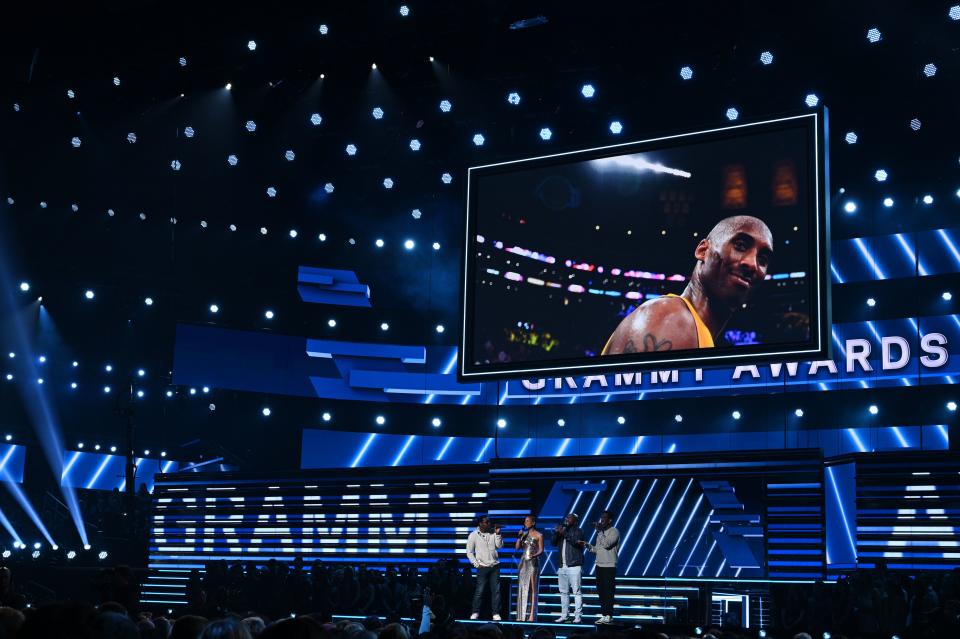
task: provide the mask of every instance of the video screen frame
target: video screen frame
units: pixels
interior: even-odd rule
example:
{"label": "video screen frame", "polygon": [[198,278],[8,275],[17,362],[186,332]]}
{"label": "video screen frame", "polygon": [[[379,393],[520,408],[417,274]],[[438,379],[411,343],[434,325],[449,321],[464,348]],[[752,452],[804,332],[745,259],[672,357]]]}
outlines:
{"label": "video screen frame", "polygon": [[[481,379],[514,379],[612,372],[674,368],[702,368],[729,365],[747,365],[773,361],[810,361],[832,358],[830,335],[832,322],[829,267],[830,263],[829,139],[827,110],[823,105],[812,111],[759,121],[662,136],[636,141],[470,167],[467,172],[466,213],[460,297],[461,315],[457,373],[459,381],[475,381]],[[807,171],[808,206],[813,207],[809,239],[813,257],[808,280],[810,287],[810,336],[805,342],[741,346],[719,352],[713,349],[644,352],[546,361],[519,361],[500,363],[475,363],[474,358],[475,310],[478,262],[476,241],[478,225],[476,181],[484,176],[524,169],[538,168],[630,154],[668,149],[678,146],[715,141],[797,127],[804,127],[811,163]]]}

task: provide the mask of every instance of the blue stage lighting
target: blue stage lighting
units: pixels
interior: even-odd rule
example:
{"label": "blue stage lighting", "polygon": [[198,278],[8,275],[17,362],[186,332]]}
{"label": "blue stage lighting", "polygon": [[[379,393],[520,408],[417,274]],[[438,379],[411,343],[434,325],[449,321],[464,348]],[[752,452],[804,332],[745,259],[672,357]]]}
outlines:
{"label": "blue stage lighting", "polygon": [[14,377],[12,373],[7,373],[6,375],[6,379],[7,381],[11,381],[15,378]]}
{"label": "blue stage lighting", "polygon": [[679,423],[683,421],[683,416],[680,414],[676,414],[674,417],[675,422]]}
{"label": "blue stage lighting", "polygon": [[45,355],[40,355],[38,358],[38,362],[42,364],[46,362],[46,358]]}
{"label": "blue stage lighting", "polygon": [[876,304],[876,300],[871,297],[866,300],[866,304],[870,307],[873,308]]}
{"label": "blue stage lighting", "polygon": [[371,113],[374,119],[381,120],[384,116],[384,110],[378,106],[373,109]]}
{"label": "blue stage lighting", "polygon": [[918,131],[921,127],[922,123],[921,122],[918,118],[913,118],[910,122],[910,128],[914,131]]}
{"label": "blue stage lighting", "polygon": [[436,417],[434,417],[431,422],[433,427],[437,428],[441,426],[442,422],[440,418]]}
{"label": "blue stage lighting", "polygon": [[439,108],[443,113],[447,113],[451,111],[452,105],[451,101],[444,99],[439,104]]}
{"label": "blue stage lighting", "polygon": [[5,560],[6,559],[10,558],[12,554],[10,550],[5,550],[2,552],[2,556]]}
{"label": "blue stage lighting", "polygon": [[771,65],[774,59],[773,54],[769,51],[763,51],[760,56],[760,60],[763,65]]}
{"label": "blue stage lighting", "polygon": [[414,240],[410,239],[406,239],[408,240],[405,240],[403,245],[405,249],[409,251],[415,248],[415,244]]}
{"label": "blue stage lighting", "polygon": [[210,392],[210,387],[208,386],[203,386],[201,390],[202,390],[202,392],[206,394]]}
{"label": "blue stage lighting", "polygon": [[844,211],[848,213],[852,213],[856,212],[857,208],[856,202],[849,201],[844,204]]}
{"label": "blue stage lighting", "polygon": [[113,368],[111,364],[106,364],[105,367],[104,366],[106,372],[109,373],[113,371]]}
{"label": "blue stage lighting", "polygon": [[324,24],[320,24],[318,30],[321,35],[326,35],[329,33],[329,29],[328,25]]}
{"label": "blue stage lighting", "polygon": [[177,171],[179,171],[182,167],[182,165],[180,161],[176,159],[172,160],[170,165],[172,170]]}
{"label": "blue stage lighting", "polygon": [[145,394],[143,390],[139,390],[136,392],[136,396],[139,398],[143,398]]}
{"label": "blue stage lighting", "polygon": [[327,323],[328,327],[332,328],[336,328],[337,323],[335,319],[331,318],[332,319],[329,319]]}
{"label": "blue stage lighting", "polygon": [[184,68],[187,64],[187,60],[185,57],[181,56],[178,61],[180,66]]}
{"label": "blue stage lighting", "polygon": [[225,84],[225,88],[228,92],[229,91],[232,89],[232,83],[229,83],[229,82]]}
{"label": "blue stage lighting", "polygon": [[949,8],[948,13],[949,19],[956,21],[960,20],[960,5],[954,5]]}
{"label": "blue stage lighting", "polygon": [[882,39],[882,35],[878,28],[873,27],[869,29],[866,36],[870,43],[876,43]]}
{"label": "blue stage lighting", "polygon": [[815,107],[820,101],[819,97],[815,94],[811,93],[805,97],[805,104],[809,107]]}
{"label": "blue stage lighting", "polygon": [[347,155],[352,156],[356,155],[357,151],[357,146],[351,143],[352,144],[347,144],[345,148],[345,151]]}
{"label": "blue stage lighting", "polygon": [[875,415],[878,414],[879,410],[877,406],[875,405],[870,405],[868,409],[868,410],[871,415]]}
{"label": "blue stage lighting", "polygon": [[949,291],[944,291],[941,296],[944,301],[951,301],[952,299],[952,293]]}
{"label": "blue stage lighting", "polygon": [[116,76],[115,76],[112,81],[115,87],[116,86],[120,86],[121,82],[120,78]]}
{"label": "blue stage lighting", "polygon": [[893,206],[894,205],[894,201],[891,197],[888,197],[884,198],[883,203],[884,207],[889,208]]}
{"label": "blue stage lighting", "polygon": [[291,239],[295,239],[298,235],[298,231],[295,229],[290,229],[288,233],[288,234]]}
{"label": "blue stage lighting", "polygon": [[209,311],[214,314],[218,313],[220,309],[218,305],[216,304],[211,304],[209,307]]}
{"label": "blue stage lighting", "polygon": [[502,429],[506,427],[507,426],[507,422],[505,419],[501,418],[497,420],[497,427]]}
{"label": "blue stage lighting", "polygon": [[68,98],[73,99],[75,98],[75,93],[72,89],[68,89],[67,92],[67,94]]}
{"label": "blue stage lighting", "polygon": [[265,318],[269,320],[273,319],[275,315],[273,311],[271,310],[266,310],[264,314]]}
{"label": "blue stage lighting", "polygon": [[614,120],[609,124],[609,129],[613,134],[618,135],[623,131],[623,127],[620,121]]}
{"label": "blue stage lighting", "polygon": [[257,43],[253,40],[249,40],[247,44],[247,48],[251,51],[255,51],[257,47]]}
{"label": "blue stage lighting", "polygon": [[38,384],[40,385],[44,384],[44,379],[42,378],[38,378],[37,381]]}
{"label": "blue stage lighting", "polygon": [[419,151],[421,147],[421,142],[417,139],[411,139],[409,143],[409,146],[411,150],[415,151]]}
{"label": "blue stage lighting", "polygon": [[167,395],[165,396],[169,398],[173,397],[174,394],[172,390],[167,390],[165,394]]}
{"label": "blue stage lighting", "polygon": [[188,126],[184,128],[184,133],[187,138],[193,138],[195,135],[195,131],[193,127],[192,126]]}
{"label": "blue stage lighting", "polygon": [[313,113],[310,117],[310,121],[312,125],[317,126],[322,123],[322,116],[318,113]]}
{"label": "blue stage lighting", "polygon": [[394,182],[392,178],[388,177],[383,180],[383,184],[384,188],[388,189],[392,189],[394,185]]}
{"label": "blue stage lighting", "polygon": [[232,166],[236,166],[238,163],[238,159],[237,155],[233,154],[230,154],[227,159],[229,165]]}
{"label": "blue stage lighting", "polygon": [[141,368],[142,369],[138,369],[137,374],[140,377],[144,377],[146,373],[146,371],[145,370]]}
{"label": "blue stage lighting", "polygon": [[734,420],[738,420],[740,419],[742,415],[741,415],[740,411],[736,410],[734,410],[731,415]]}
{"label": "blue stage lighting", "polygon": [[277,189],[275,187],[271,186],[266,189],[266,193],[268,197],[272,198],[276,197],[277,193]]}
{"label": "blue stage lighting", "polygon": [[844,140],[849,144],[853,144],[857,143],[858,137],[856,133],[851,131],[851,132],[846,133]]}
{"label": "blue stage lighting", "polygon": [[512,92],[508,94],[507,99],[508,103],[515,106],[520,104],[521,100],[520,94],[516,92]]}
{"label": "blue stage lighting", "polygon": [[261,412],[264,417],[268,417],[270,416],[272,412],[270,408],[268,407],[263,407],[261,411]]}
{"label": "blue stage lighting", "polygon": [[100,444],[95,444],[94,449],[95,451],[99,451],[101,448]]}
{"label": "blue stage lighting", "polygon": [[451,174],[446,172],[441,175],[441,180],[444,184],[448,184],[452,183],[453,179]]}
{"label": "blue stage lighting", "polygon": [[95,294],[93,290],[89,289],[85,291],[84,296],[87,300],[92,300],[95,298]]}
{"label": "blue stage lighting", "polygon": [[66,558],[69,560],[74,560],[77,554],[75,551],[71,550],[66,553]]}
{"label": "blue stage lighting", "polygon": [[551,139],[552,135],[551,129],[547,127],[543,127],[539,132],[541,139],[545,141]]}
{"label": "blue stage lighting", "polygon": [[383,331],[385,331],[389,330],[389,324],[386,322],[382,322],[380,325],[380,329]]}
{"label": "blue stage lighting", "polygon": [[626,418],[623,416],[618,416],[617,419],[618,424],[622,425],[626,423]]}
{"label": "blue stage lighting", "polygon": [[81,145],[81,139],[78,137],[74,136],[71,140],[71,145],[75,148],[79,148]]}
{"label": "blue stage lighting", "polygon": [[35,550],[31,552],[31,556],[33,559],[37,559],[39,558],[41,554],[39,550]]}
{"label": "blue stage lighting", "polygon": [[382,415],[377,415],[375,419],[376,423],[379,425],[384,425],[386,420],[384,416]]}
{"label": "blue stage lighting", "polygon": [[444,325],[440,324],[439,324],[435,326],[435,331],[440,334],[444,333],[445,329]]}
{"label": "blue stage lighting", "polygon": [[111,446],[110,448],[110,452],[113,453],[114,453],[117,451],[117,447],[115,446]]}
{"label": "blue stage lighting", "polygon": [[590,98],[594,97],[595,93],[595,87],[591,84],[584,84],[581,88],[581,93],[584,98]]}
{"label": "blue stage lighting", "polygon": [[566,422],[565,423],[565,419],[561,418],[560,417],[557,421],[558,428],[559,427],[564,427]]}
{"label": "blue stage lighting", "polygon": [[195,388],[190,388],[189,391],[189,393],[191,396],[196,395],[197,392]]}
{"label": "blue stage lighting", "polygon": [[406,5],[401,5],[399,8],[399,12],[401,16],[406,17],[409,15],[410,11],[409,7]]}
{"label": "blue stage lighting", "polygon": [[875,171],[874,177],[877,182],[883,182],[887,180],[889,176],[888,172],[883,169],[879,169]]}
{"label": "blue stage lighting", "polygon": [[327,412],[324,412],[321,416],[321,417],[324,422],[328,422],[331,421],[332,417],[331,413]]}
{"label": "blue stage lighting", "polygon": [[680,71],[680,75],[683,80],[690,80],[693,76],[693,72],[692,68],[688,66],[683,66]]}
{"label": "blue stage lighting", "polygon": [[129,132],[126,137],[127,142],[131,144],[135,144],[137,141],[137,137],[136,133],[132,132]]}
{"label": "blue stage lighting", "polygon": [[98,554],[98,559],[102,561],[108,558],[108,551],[100,551]]}
{"label": "blue stage lighting", "polygon": [[13,352],[9,352],[8,355],[9,358],[12,359],[16,357],[16,354]]}
{"label": "blue stage lighting", "polygon": [[433,250],[440,250],[441,246],[440,243],[435,241],[432,245]]}
{"label": "blue stage lighting", "polygon": [[473,143],[477,146],[481,146],[485,143],[485,138],[481,133],[476,133],[472,139]]}
{"label": "blue stage lighting", "polygon": [[144,300],[145,305],[147,306],[151,306],[155,303],[152,297],[146,297]]}
{"label": "blue stage lighting", "polygon": [[927,194],[923,196],[922,201],[925,204],[929,205],[933,203],[934,199],[931,194]]}
{"label": "blue stage lighting", "polygon": [[292,150],[286,150],[284,156],[287,161],[293,161],[295,158],[295,152]]}
{"label": "blue stage lighting", "polygon": [[384,240],[378,237],[375,241],[375,246],[381,249],[384,245]]}
{"label": "blue stage lighting", "polygon": [[248,120],[245,125],[246,130],[249,132],[255,132],[257,127],[257,126],[254,120]]}
{"label": "blue stage lighting", "polygon": [[329,194],[331,194],[334,192],[335,188],[334,184],[329,182],[324,185],[324,191]]}
{"label": "blue stage lighting", "polygon": [[758,636],[762,639],[766,638],[767,637],[767,633],[764,629],[760,629],[758,632]]}
{"label": "blue stage lighting", "polygon": [[318,240],[321,242],[325,242],[327,238],[326,234],[325,233],[322,233],[318,234]]}
{"label": "blue stage lighting", "polygon": [[794,411],[795,416],[799,418],[799,417],[803,417],[804,413],[804,411],[802,409],[798,408]]}
{"label": "blue stage lighting", "polygon": [[937,71],[936,65],[932,63],[928,63],[923,67],[923,72],[926,77],[931,77],[935,75]]}

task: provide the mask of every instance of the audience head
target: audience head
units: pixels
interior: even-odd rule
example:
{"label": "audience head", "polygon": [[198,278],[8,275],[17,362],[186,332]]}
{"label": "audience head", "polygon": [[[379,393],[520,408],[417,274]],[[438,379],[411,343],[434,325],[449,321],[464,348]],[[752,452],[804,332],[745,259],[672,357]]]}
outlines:
{"label": "audience head", "polygon": [[243,622],[247,627],[252,637],[256,638],[262,633],[265,628],[265,623],[262,618],[255,616],[251,616],[243,619]]}
{"label": "audience head", "polygon": [[195,615],[186,615],[177,619],[174,623],[170,634],[169,639],[199,639],[207,623],[207,619],[203,617]]}
{"label": "audience head", "polygon": [[241,621],[234,618],[226,618],[209,623],[203,630],[200,639],[252,639],[251,635],[246,625]]}

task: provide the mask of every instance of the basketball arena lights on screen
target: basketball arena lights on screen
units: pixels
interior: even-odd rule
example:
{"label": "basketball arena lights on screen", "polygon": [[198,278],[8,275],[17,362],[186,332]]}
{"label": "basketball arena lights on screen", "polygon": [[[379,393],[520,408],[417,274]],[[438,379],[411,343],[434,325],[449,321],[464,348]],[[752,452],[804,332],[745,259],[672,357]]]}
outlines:
{"label": "basketball arena lights on screen", "polygon": [[[461,286],[462,317],[457,374],[459,380],[532,378],[551,373],[564,375],[622,369],[647,370],[679,365],[688,368],[723,365],[752,365],[786,359],[826,360],[832,358],[826,108],[819,102],[815,112],[633,142],[473,167],[468,170],[466,231]],[[664,339],[651,348],[633,340],[638,313],[648,302],[675,296],[688,307],[696,331],[692,345]],[[506,316],[535,309],[543,332],[553,332],[558,349],[531,349],[522,356],[493,358],[483,350],[498,352],[500,336],[511,326]],[[736,304],[723,304],[730,311],[718,330],[695,311],[687,293],[697,283],[703,296],[718,296],[718,284],[704,289],[700,266],[712,258],[717,281],[730,270],[731,290],[738,287]],[[641,199],[675,190],[682,201],[709,200],[694,214],[684,209],[684,241],[667,230],[680,217]],[[744,233],[743,224],[754,224],[752,259],[719,262],[721,249]],[[501,273],[493,248],[529,257],[539,264],[537,273]],[[789,288],[777,288],[778,296],[792,295],[802,327],[777,326],[773,290],[787,280]],[[746,204],[746,180],[749,172],[772,174],[770,202]],[[697,266],[692,277],[677,260],[680,240],[716,258],[688,257]],[[564,264],[585,279],[553,283],[547,274],[552,264]],[[643,239],[630,228],[585,240],[583,233],[597,231],[608,222],[610,226],[645,226]],[[560,182],[568,201],[548,201],[543,189]],[[769,329],[762,337],[734,312],[750,307],[750,319]],[[759,261],[744,283],[734,281],[734,270]],[[573,260],[559,256],[571,246],[596,257]],[[783,254],[777,273],[766,272],[774,246]],[[535,236],[537,250],[518,247]],[[621,268],[638,255],[645,255],[643,263]],[[538,287],[521,292],[519,285],[525,281]],[[715,175],[722,175],[722,190],[715,190]],[[568,304],[567,295],[589,293]],[[791,226],[794,236],[776,242]],[[727,343],[713,343],[723,333]],[[625,326],[629,339],[618,338]],[[780,144],[762,144],[776,137]],[[751,337],[730,340],[733,334]],[[722,243],[713,234],[726,236]]]}

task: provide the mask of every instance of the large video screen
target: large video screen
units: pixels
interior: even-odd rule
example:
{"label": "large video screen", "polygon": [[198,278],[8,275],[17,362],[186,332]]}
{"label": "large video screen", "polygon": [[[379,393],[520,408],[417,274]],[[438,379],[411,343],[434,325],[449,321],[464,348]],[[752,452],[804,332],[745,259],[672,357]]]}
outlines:
{"label": "large video screen", "polygon": [[825,110],[800,115],[619,145],[470,168],[469,172],[459,376],[463,378],[538,376],[544,374],[664,367],[685,368],[776,359],[829,357],[828,227]]}

